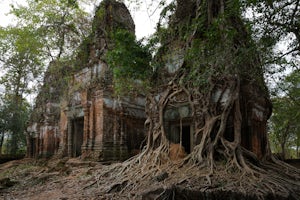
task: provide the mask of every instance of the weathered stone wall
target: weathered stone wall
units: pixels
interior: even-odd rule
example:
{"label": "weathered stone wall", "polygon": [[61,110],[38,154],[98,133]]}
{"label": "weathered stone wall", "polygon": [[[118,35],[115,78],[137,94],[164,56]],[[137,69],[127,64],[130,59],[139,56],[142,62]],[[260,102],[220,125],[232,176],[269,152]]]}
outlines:
{"label": "weathered stone wall", "polygon": [[[103,132],[103,159],[113,158],[116,160],[123,160],[131,156],[140,149],[139,145],[140,145],[145,136],[144,125],[145,118],[144,113],[143,106],[135,104],[137,102],[132,102],[132,105],[141,106],[138,108],[134,108],[135,114],[126,112],[125,109],[129,107],[129,105],[119,105],[123,102],[114,100],[113,105],[114,107],[109,107],[112,105],[105,104],[104,109],[104,124],[105,124]],[[112,99],[105,98],[106,101],[112,102]],[[117,104],[122,107],[117,108]]]}
{"label": "weathered stone wall", "polygon": [[259,90],[255,83],[249,83],[242,86],[240,98],[242,103],[241,108],[242,113],[244,117],[242,125],[242,145],[246,148],[254,153],[260,158],[261,158],[266,154],[267,150],[267,129],[266,127],[267,121],[270,116],[272,111],[271,108],[271,104],[264,93],[264,92]]}
{"label": "weathered stone wall", "polygon": [[[141,143],[145,136],[144,125],[145,118],[143,101],[137,102],[139,100],[130,102],[131,105],[126,104],[120,99],[115,99],[111,97],[111,93],[104,94],[102,90],[97,90],[88,95],[83,91],[78,97],[81,99],[82,104],[71,107],[70,106],[64,109],[65,111],[61,118],[61,133],[63,136],[63,141],[60,145],[62,149],[60,152],[71,157],[74,157],[74,141],[73,139],[75,130],[74,129],[73,121],[79,118],[83,118],[83,131],[82,135],[83,139],[81,148],[82,150],[82,158],[89,158],[99,160],[123,160],[134,154]],[[85,100],[82,100],[85,97],[91,97]]]}

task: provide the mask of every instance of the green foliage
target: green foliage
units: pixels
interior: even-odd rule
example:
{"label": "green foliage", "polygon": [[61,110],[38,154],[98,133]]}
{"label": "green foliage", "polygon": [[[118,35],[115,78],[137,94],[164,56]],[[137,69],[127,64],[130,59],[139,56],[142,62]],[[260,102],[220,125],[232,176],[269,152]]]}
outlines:
{"label": "green foliage", "polygon": [[15,166],[14,166],[1,170],[0,175],[0,179],[7,178],[15,179],[16,177],[20,176],[25,178],[29,173],[36,172],[39,168],[39,166],[33,163],[26,163],[24,164],[22,163]]}
{"label": "green foliage", "polygon": [[[6,143],[13,154],[25,147],[25,128],[28,117],[28,105],[25,96],[36,92],[34,87],[42,76],[45,67],[50,61],[62,64],[59,68],[56,64],[48,73],[51,73],[53,78],[51,86],[61,89],[65,87],[65,82],[57,77],[65,75],[69,68],[64,66],[70,66],[64,62],[74,55],[73,50],[77,48],[80,43],[83,36],[87,34],[90,23],[88,16],[79,6],[78,1],[70,0],[27,0],[26,4],[18,5],[11,5],[11,12],[16,18],[16,25],[11,27],[0,28],[0,53],[1,69],[2,75],[0,79],[1,87],[5,89],[5,94],[1,97],[8,115],[1,116],[2,131],[1,135],[2,137],[5,133],[7,137]],[[44,94],[49,94],[48,99],[53,99],[58,97],[61,90]],[[50,85],[46,84],[43,88],[48,88],[48,92]],[[44,101],[47,97],[41,97]],[[3,141],[1,136],[1,145]]]}
{"label": "green foliage", "polygon": [[[1,87],[5,89],[5,93],[1,98],[3,104],[1,110],[2,113],[0,121],[2,121],[1,149],[5,143],[7,152],[14,155],[25,151],[25,125],[27,121],[29,113],[29,105],[24,97],[27,95],[32,93],[34,89],[30,83],[32,80],[40,76],[44,66],[43,63],[43,56],[42,49],[43,45],[40,39],[30,27],[8,27],[0,29],[0,59],[2,63],[1,70],[3,74],[0,79]],[[6,138],[2,137],[6,134]],[[6,139],[4,142],[2,139]]]}
{"label": "green foliage", "polygon": [[[299,85],[300,81],[299,76],[299,51],[300,37],[299,33],[300,23],[299,25],[300,14],[299,9],[300,5],[300,1],[296,0],[276,0],[272,1],[266,0],[242,0],[244,8],[247,12],[249,21],[252,25],[253,37],[256,41],[258,50],[263,53],[259,55],[260,60],[264,63],[265,71],[265,75],[271,83],[272,95],[274,96],[273,101],[274,107],[270,125],[271,126],[270,135],[271,147],[274,152],[280,153],[284,156],[288,156],[294,151],[297,155],[293,155],[299,157],[299,150],[300,143],[299,138],[299,102]],[[287,72],[291,74],[286,77]]]}
{"label": "green foliage", "polygon": [[113,33],[111,37],[114,43],[113,49],[107,52],[106,59],[109,65],[113,69],[115,92],[120,93],[133,92],[137,90],[141,92],[145,91],[145,83],[147,86],[147,82],[152,72],[152,68],[150,67],[151,55],[147,47],[142,45],[142,43],[135,40],[135,36],[131,33],[125,30],[118,30]]}
{"label": "green foliage", "polygon": [[94,18],[92,22],[92,33],[96,31],[96,30],[99,25],[99,23],[102,23],[106,21],[105,18],[107,14],[105,11],[105,7],[103,6],[98,6],[100,7],[96,8],[96,10]]}
{"label": "green foliage", "polygon": [[1,145],[1,149],[4,145],[6,148],[6,152],[2,152],[5,153],[14,155],[24,153],[26,145],[26,140],[25,136],[26,124],[29,114],[29,109],[30,107],[27,101],[24,99],[17,98],[13,95],[7,95],[2,98],[0,113],[1,111],[0,120],[0,127],[1,131],[0,134],[6,135],[5,141]]}
{"label": "green foliage", "polygon": [[284,92],[289,96],[287,97],[291,98],[294,103],[300,106],[299,104],[300,94],[300,69],[297,70],[293,71],[290,75],[286,77],[285,82],[285,86],[284,84],[281,88],[286,91]]}
{"label": "green foliage", "polygon": [[[272,1],[264,0],[245,0],[243,2],[248,14],[253,14],[249,17],[249,21],[253,24],[253,30],[255,33],[253,36],[259,44],[259,47],[264,54],[261,58],[266,63],[266,72],[270,74],[273,78],[275,73],[281,74],[286,68],[292,69],[299,64],[300,48],[300,22],[299,24],[300,14],[299,10],[300,4],[299,0],[276,0]],[[279,67],[274,67],[273,63]]]}
{"label": "green foliage", "polygon": [[26,0],[27,5],[22,5],[12,6],[11,14],[15,15],[17,18],[18,26],[21,27],[27,26],[35,30],[35,32],[43,41],[44,52],[53,60],[57,60],[63,56],[70,56],[73,54],[72,50],[76,49],[80,43],[84,35],[88,34],[88,29],[90,26],[90,22],[87,14],[79,6],[78,1],[70,0],[46,0],[42,1],[30,0]]}
{"label": "green foliage", "polygon": [[72,64],[75,71],[81,69],[87,65],[88,62],[89,64],[90,54],[90,49],[92,46],[92,41],[91,36],[89,36],[84,39],[83,40],[79,47],[75,52],[74,50],[74,54],[76,54],[76,59],[74,59],[73,64]]}
{"label": "green foliage", "polygon": [[205,88],[209,87],[208,79],[222,77],[228,75],[239,75],[245,79],[254,80],[262,86],[264,85],[264,81],[262,79],[262,70],[260,67],[261,63],[257,60],[258,54],[257,46],[251,38],[251,33],[249,29],[245,28],[245,23],[239,16],[241,15],[239,3],[234,3],[228,9],[214,17],[208,25],[208,23],[205,15],[198,18],[191,21],[192,24],[186,34],[190,36],[184,37],[190,39],[192,34],[193,38],[186,50],[185,60],[187,68],[189,68],[189,73],[186,81],[190,81],[193,85]]}
{"label": "green foliage", "polygon": [[282,39],[286,39],[289,34],[293,34],[295,37],[290,38],[290,50],[294,49],[294,51],[299,53],[299,30],[300,26],[299,22],[300,14],[299,10],[300,2],[297,0],[276,0],[272,1],[266,0],[247,0],[243,1],[244,5],[248,8],[250,7],[255,13],[252,20],[256,24],[255,29],[257,33],[256,36],[269,41],[271,45],[277,43]]}
{"label": "green foliage", "polygon": [[34,31],[28,27],[21,28],[17,27],[9,27],[0,29],[0,59],[2,62],[2,71],[4,74],[1,78],[0,83],[5,87],[7,92],[14,92],[20,95],[27,94],[31,92],[29,85],[29,80],[36,78],[40,75],[44,67],[43,61],[44,57],[42,51],[43,45],[41,40],[37,36]]}
{"label": "green foliage", "polygon": [[288,152],[297,151],[297,156],[300,156],[299,152],[300,142],[300,123],[299,125],[300,117],[300,106],[299,102],[300,94],[300,71],[298,70],[292,73],[288,76],[285,79],[280,85],[279,89],[283,96],[277,97],[273,99],[273,106],[274,104],[273,114],[271,120],[271,130],[270,134],[271,142],[271,146],[273,151],[282,153],[283,156],[288,156]]}

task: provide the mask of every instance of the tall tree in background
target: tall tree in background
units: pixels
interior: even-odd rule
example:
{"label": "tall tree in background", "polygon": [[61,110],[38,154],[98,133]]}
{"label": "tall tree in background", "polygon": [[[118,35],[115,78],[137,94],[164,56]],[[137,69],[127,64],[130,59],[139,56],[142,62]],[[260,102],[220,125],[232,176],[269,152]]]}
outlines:
{"label": "tall tree in background", "polygon": [[[0,60],[2,76],[1,77],[1,85],[5,92],[2,98],[9,108],[10,114],[12,114],[12,124],[6,132],[10,134],[11,153],[15,154],[17,152],[19,136],[24,133],[24,128],[28,113],[28,105],[25,98],[28,95],[36,92],[37,81],[41,79],[44,71],[49,62],[54,61],[70,60],[74,50],[77,48],[87,31],[90,24],[87,13],[80,8],[77,1],[67,0],[50,0],[44,1],[28,0],[26,5],[12,5],[11,13],[16,17],[16,25],[7,27],[1,27],[0,32]],[[8,115],[3,117],[7,119]]]}
{"label": "tall tree in background", "polygon": [[299,56],[300,50],[300,8],[300,4],[299,0],[276,0],[272,1],[268,0],[245,0],[248,10],[248,14],[252,13],[250,20],[255,24],[255,29],[256,37],[260,39],[266,47],[274,46],[280,42],[284,41],[288,44],[287,48],[282,51],[272,52],[277,59],[281,58],[286,55]]}
{"label": "tall tree in background", "polygon": [[26,127],[26,123],[28,119],[30,108],[30,106],[26,99],[22,99],[19,104],[16,104],[13,99],[15,99],[14,95],[10,95],[6,94],[2,99],[1,105],[0,126],[0,154],[2,153],[14,155],[20,154],[24,155],[26,148],[26,137],[25,133]]}
{"label": "tall tree in background", "polygon": [[[300,117],[300,105],[299,101],[300,95],[300,70],[295,70],[289,75],[279,84],[278,93],[282,95],[273,98],[274,109],[273,115],[271,119],[270,136],[271,141],[274,152],[280,152],[282,159],[293,156],[294,157],[299,157],[300,135],[300,123],[299,125]],[[293,151],[297,152],[293,155]],[[276,149],[278,146],[280,150]]]}
{"label": "tall tree in background", "polygon": [[7,116],[8,118],[7,106],[3,101],[2,97],[1,99],[0,108],[0,156],[2,155],[3,151],[4,138],[6,133],[8,130],[8,123]]}
{"label": "tall tree in background", "polygon": [[33,92],[30,83],[30,82],[42,72],[43,64],[42,48],[43,46],[41,41],[31,29],[27,28],[21,28],[9,27],[4,29],[0,29],[0,51],[1,71],[4,72],[0,79],[2,87],[5,89],[5,94],[1,97],[2,101],[8,109],[7,109],[5,114],[10,116],[4,117],[9,120],[8,132],[10,132],[10,154],[17,154],[18,142],[23,139],[25,124],[27,117],[28,104],[26,105],[25,96]]}
{"label": "tall tree in background", "polygon": [[43,40],[44,50],[51,59],[56,61],[65,56],[70,56],[74,54],[74,51],[89,32],[90,22],[88,15],[82,8],[80,8],[77,0],[45,0],[41,1],[31,0],[27,0],[27,5],[21,6],[12,6],[11,14],[15,15],[17,17],[19,26],[30,26],[38,33],[40,38]]}

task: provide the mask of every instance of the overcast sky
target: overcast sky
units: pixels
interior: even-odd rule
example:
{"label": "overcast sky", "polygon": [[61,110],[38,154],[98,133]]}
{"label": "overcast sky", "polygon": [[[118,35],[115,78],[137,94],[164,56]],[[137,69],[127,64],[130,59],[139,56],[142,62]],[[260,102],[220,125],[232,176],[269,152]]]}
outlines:
{"label": "overcast sky", "polygon": [[[136,26],[136,34],[138,39],[141,39],[142,37],[146,37],[152,34],[155,30],[156,24],[158,20],[159,16],[159,10],[155,10],[157,11],[153,13],[157,6],[157,1],[155,0],[144,0],[142,5],[138,9],[135,9],[136,5],[132,4],[130,6],[130,10]],[[6,26],[9,24],[13,23],[13,18],[6,14],[9,12],[10,6],[9,6],[11,2],[15,2],[20,3],[24,2],[24,0],[0,0],[0,25],[2,26]],[[151,15],[151,17],[148,16]]]}
{"label": "overcast sky", "polygon": [[4,14],[9,12],[9,2],[11,1],[4,0],[0,0],[0,24],[1,26],[5,26],[9,24],[10,20],[11,20],[10,17],[9,17]]}

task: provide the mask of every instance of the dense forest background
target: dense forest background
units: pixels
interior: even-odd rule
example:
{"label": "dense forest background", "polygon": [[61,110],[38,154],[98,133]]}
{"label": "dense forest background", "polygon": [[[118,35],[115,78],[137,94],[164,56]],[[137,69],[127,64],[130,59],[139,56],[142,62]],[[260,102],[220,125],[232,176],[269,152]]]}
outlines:
{"label": "dense forest background", "polygon": [[[85,9],[86,5],[96,5],[96,1],[56,0],[46,0],[42,1],[26,0],[24,4],[20,5],[12,3],[10,14],[14,16],[15,24],[0,28],[0,64],[1,74],[0,81],[1,85],[0,108],[0,154],[24,154],[26,143],[26,124],[33,106],[33,101],[29,101],[28,96],[37,94],[41,85],[44,73],[50,63],[73,63],[78,53],[79,46],[85,42],[87,36],[92,30],[92,10],[89,14]],[[283,159],[300,157],[300,105],[299,101],[300,93],[300,42],[299,0],[277,0],[273,1],[265,0],[238,0],[229,2],[243,11],[243,20],[255,43],[255,47],[259,55],[273,105],[273,112],[268,125],[268,131],[272,152],[277,154]],[[171,1],[161,0],[153,1],[147,7],[147,12],[150,19],[155,12],[161,12],[159,23],[160,30],[148,38],[138,41],[133,37],[128,37],[121,34],[114,36],[116,40],[127,38],[127,44],[137,51],[131,53],[138,55],[149,55],[155,57],[160,45],[157,36],[159,31],[160,35],[164,30],[160,27],[168,26],[168,16],[171,16],[172,6],[183,1]],[[122,71],[114,70],[115,76],[121,81],[115,83],[119,93],[125,90],[120,83],[127,77],[133,79],[137,78],[142,79],[150,76],[143,74],[145,70],[139,71],[139,66],[134,66],[126,59],[121,64],[128,70]],[[145,2],[138,0],[128,0],[124,2],[133,10],[138,9]],[[142,60],[137,64],[145,66],[151,71],[156,67],[155,63],[151,63],[149,57],[145,56],[148,60]],[[117,50],[124,51],[129,51],[120,43]],[[110,57],[114,59],[115,53],[111,52]]]}

